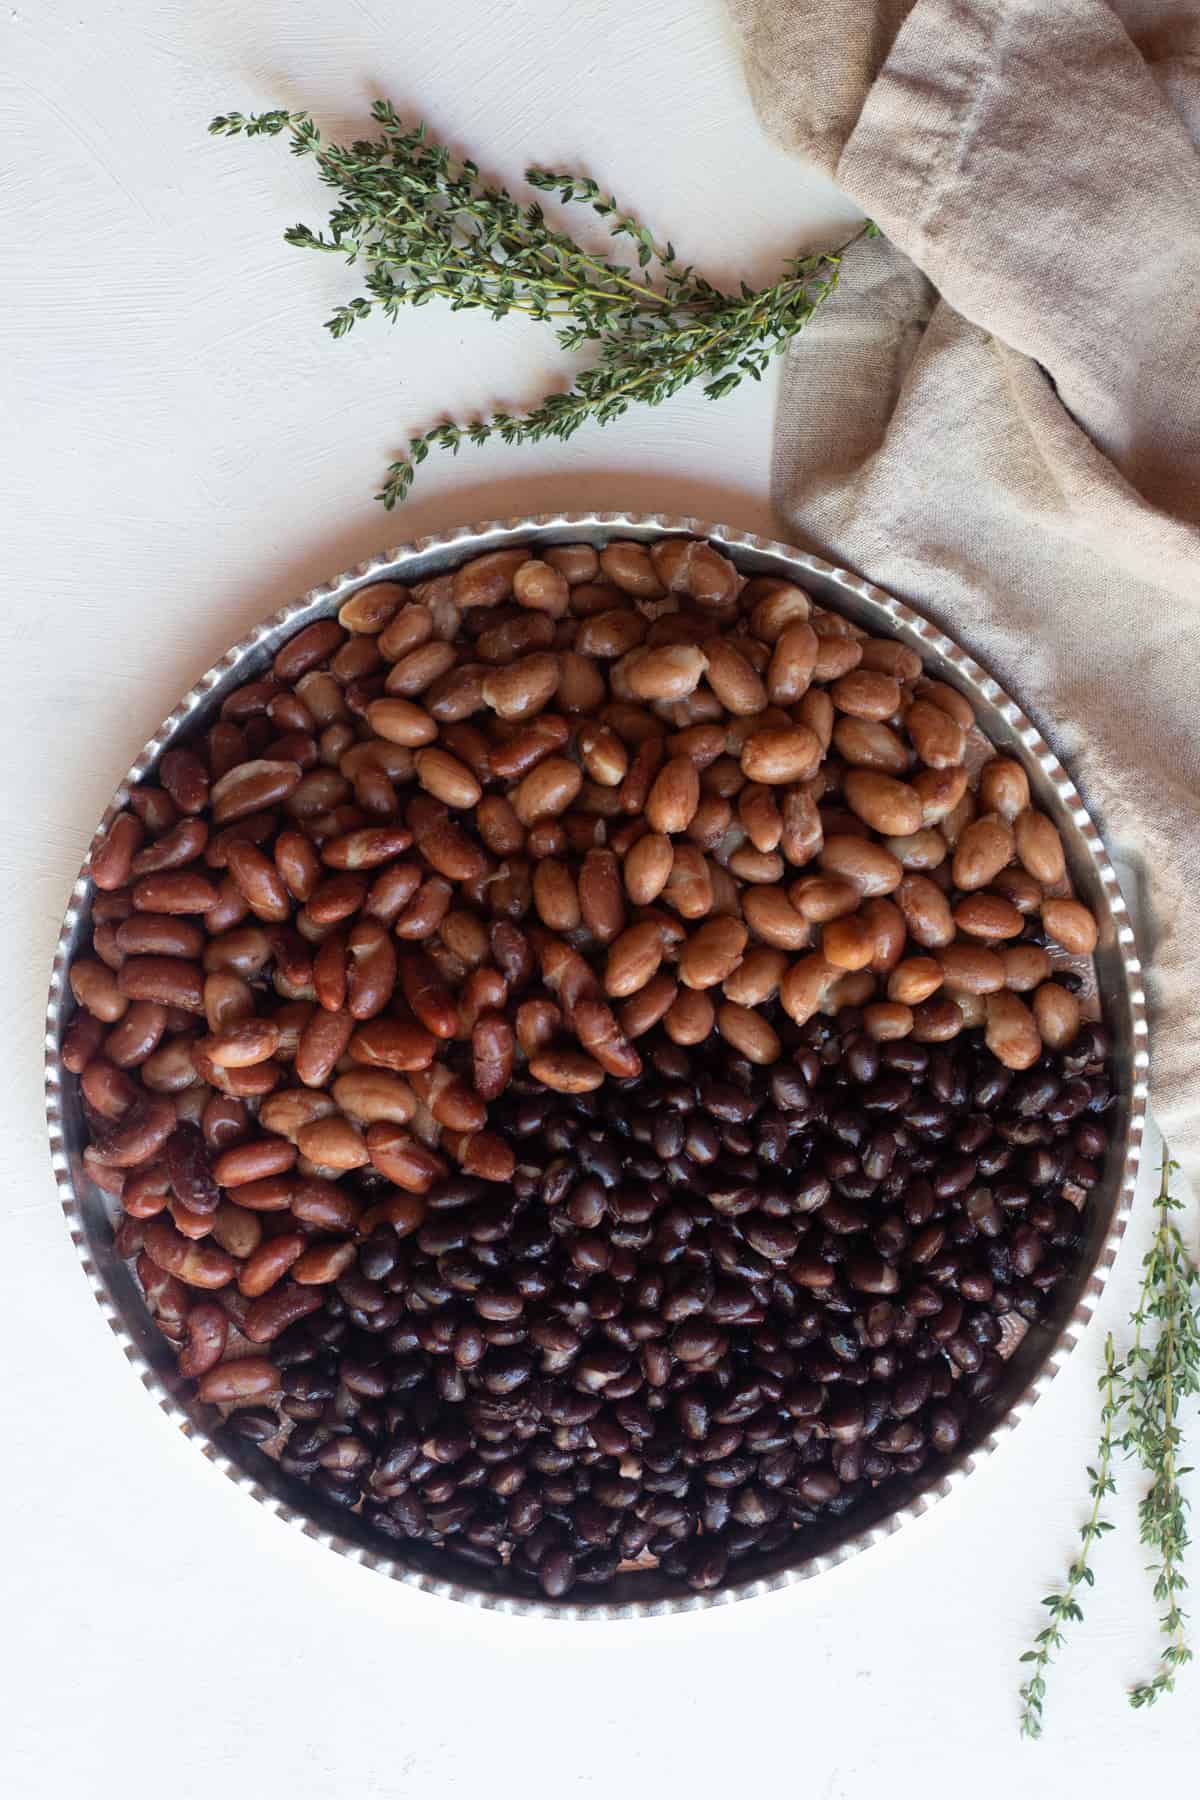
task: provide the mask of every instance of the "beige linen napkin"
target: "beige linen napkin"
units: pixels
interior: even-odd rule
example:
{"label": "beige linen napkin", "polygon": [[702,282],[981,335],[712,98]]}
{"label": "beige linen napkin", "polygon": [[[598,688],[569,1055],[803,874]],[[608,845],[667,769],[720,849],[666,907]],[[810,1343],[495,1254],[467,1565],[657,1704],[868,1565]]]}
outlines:
{"label": "beige linen napkin", "polygon": [[727,0],[743,38],[748,77],[765,127],[781,142],[830,171],[890,240],[863,240],[848,253],[840,291],[788,353],[777,431],[774,497],[793,534],[917,604],[972,650],[1023,703],[1071,770],[1118,858],[1131,868],[1152,1006],[1152,1102],[1174,1153],[1200,1187],[1200,1031],[1200,724],[1200,8],[1187,0]]}

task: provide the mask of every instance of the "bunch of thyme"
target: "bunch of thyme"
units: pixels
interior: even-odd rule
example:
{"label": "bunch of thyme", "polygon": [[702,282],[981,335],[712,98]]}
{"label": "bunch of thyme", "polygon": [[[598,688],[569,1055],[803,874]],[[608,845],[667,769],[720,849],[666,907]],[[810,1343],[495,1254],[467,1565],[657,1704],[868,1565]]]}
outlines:
{"label": "bunch of thyme", "polygon": [[1133,1460],[1150,1482],[1138,1508],[1140,1541],[1152,1552],[1153,1598],[1163,1609],[1159,1622],[1164,1642],[1156,1672],[1129,1690],[1130,1705],[1146,1707],[1174,1689],[1177,1672],[1192,1659],[1181,1600],[1188,1584],[1181,1565],[1189,1543],[1187,1499],[1179,1483],[1191,1470],[1180,1463],[1182,1403],[1200,1392],[1200,1272],[1189,1253],[1173,1216],[1184,1203],[1170,1192],[1170,1178],[1178,1169],[1164,1150],[1153,1240],[1144,1258],[1141,1290],[1131,1319],[1133,1342],[1125,1358],[1116,1360],[1111,1333],[1105,1346],[1099,1450],[1095,1466],[1088,1469],[1092,1507],[1081,1533],[1081,1550],[1069,1569],[1065,1587],[1043,1598],[1051,1617],[1020,1661],[1032,1666],[1020,1690],[1022,1734],[1036,1738],[1042,1732],[1046,1669],[1064,1642],[1063,1626],[1083,1619],[1078,1590],[1095,1582],[1089,1558],[1099,1538],[1114,1527],[1100,1515],[1104,1499],[1115,1492],[1114,1462],[1118,1450]]}
{"label": "bunch of thyme", "polygon": [[431,447],[449,450],[498,438],[507,445],[570,436],[589,420],[607,424],[636,403],[657,404],[698,379],[709,399],[720,399],[748,376],[756,380],[837,285],[841,256],[832,253],[791,259],[774,285],[727,295],[707,281],[588,178],[534,167],[527,171],[527,183],[566,204],[584,204],[610,223],[611,236],[632,241],[637,266],[609,261],[550,224],[538,202],[521,205],[503,189],[484,183],[474,162],[458,162],[420,126],[406,127],[386,100],[371,110],[381,136],[347,145],[325,144],[308,113],[227,114],[213,119],[208,129],[217,135],[289,136],[293,154],[315,156],[321,179],[338,194],[324,233],[299,224],[284,233],[288,243],[340,255],[365,267],[364,292],[336,309],[326,326],[338,338],[377,309],[394,322],[403,308],[445,298],[453,309],[479,308],[497,320],[512,312],[557,324],[558,341],[569,352],[592,347],[595,357],[566,392],[552,393],[524,412],[499,411],[466,424],[446,420],[411,439],[407,453],[391,464],[379,497],[388,508],[403,500]]}

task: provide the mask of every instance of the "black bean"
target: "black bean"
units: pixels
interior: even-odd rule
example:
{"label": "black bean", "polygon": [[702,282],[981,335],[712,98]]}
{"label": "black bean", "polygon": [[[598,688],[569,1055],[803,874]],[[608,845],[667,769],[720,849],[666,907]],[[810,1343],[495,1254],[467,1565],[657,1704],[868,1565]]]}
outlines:
{"label": "black bean", "polygon": [[276,1435],[280,1428],[278,1416],[267,1407],[247,1407],[234,1412],[228,1420],[229,1428],[238,1436],[252,1443],[262,1443],[268,1441]]}
{"label": "black bean", "polygon": [[[856,1008],[797,1027],[770,1006],[788,1060],[762,1071],[717,1038],[685,1049],[656,1029],[639,1042],[644,1074],[582,1096],[546,1096],[522,1073],[489,1112],[489,1126],[513,1142],[519,1163],[508,1188],[456,1175],[434,1185],[420,1231],[403,1240],[387,1225],[373,1231],[320,1311],[277,1341],[285,1417],[297,1420],[283,1465],[339,1506],[363,1500],[364,1522],[383,1536],[456,1546],[499,1587],[535,1583],[552,1599],[613,1580],[621,1558],[658,1557],[662,1571],[701,1591],[736,1574],[739,1557],[788,1546],[792,1532],[854,1509],[871,1488],[958,1448],[980,1403],[1003,1381],[1000,1318],[1037,1319],[1077,1253],[1082,1227],[1076,1207],[1102,1170],[1112,1089],[1102,1064],[1107,1045],[1086,1027],[1068,1057],[1048,1052],[1024,1075],[999,1068],[974,1030],[947,1046],[872,1040]],[[244,1435],[268,1443],[280,1421],[268,1408]]]}

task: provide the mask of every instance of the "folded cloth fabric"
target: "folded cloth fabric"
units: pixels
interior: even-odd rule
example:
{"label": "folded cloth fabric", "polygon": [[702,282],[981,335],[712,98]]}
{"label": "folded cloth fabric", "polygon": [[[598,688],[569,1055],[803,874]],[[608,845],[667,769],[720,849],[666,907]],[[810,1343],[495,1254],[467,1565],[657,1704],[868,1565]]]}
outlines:
{"label": "folded cloth fabric", "polygon": [[1131,870],[1152,1011],[1151,1098],[1159,1124],[1194,1185],[1200,1186],[1200,723],[1200,9],[1188,0],[727,0],[742,37],[749,83],[768,132],[830,172],[887,236],[851,247],[838,293],[793,346],[786,361],[774,461],[774,499],[794,535],[910,600],[974,652],[1021,701],[1070,769],[1118,859]]}

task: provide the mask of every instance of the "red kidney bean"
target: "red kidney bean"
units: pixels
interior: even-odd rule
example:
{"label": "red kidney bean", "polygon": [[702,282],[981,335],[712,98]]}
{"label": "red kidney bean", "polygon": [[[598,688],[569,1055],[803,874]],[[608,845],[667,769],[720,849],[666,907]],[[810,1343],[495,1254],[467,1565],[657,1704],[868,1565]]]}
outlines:
{"label": "red kidney bean", "polygon": [[197,1013],[203,1012],[203,978],[201,968],[194,962],[178,958],[162,956],[136,956],[126,960],[119,971],[117,985],[122,995],[131,1000],[148,1001]]}
{"label": "red kidney bean", "polygon": [[187,1319],[192,1303],[184,1284],[158,1265],[144,1250],[137,1258],[136,1271],[149,1310],[160,1330],[170,1341],[179,1342],[185,1337]]}
{"label": "red kidney bean", "polygon": [[110,1061],[122,1068],[134,1067],[144,1063],[157,1047],[166,1029],[167,1008],[157,1002],[139,1001],[130,1006],[121,1020],[109,1034],[105,1044],[105,1053]]}
{"label": "red kidney bean", "polygon": [[103,1021],[86,1011],[80,1009],[71,1019],[64,1034],[61,1054],[64,1065],[70,1073],[81,1074],[89,1062],[96,1056],[106,1035]]}
{"label": "red kidney bean", "polygon": [[[202,853],[208,841],[208,828],[202,819],[189,817],[183,819],[172,829],[141,850],[133,859],[132,874],[135,878],[142,878],[161,871],[180,869]],[[186,911],[197,910],[192,908],[182,908]]]}
{"label": "red kidney bean", "polygon": [[350,928],[347,939],[346,972],[347,1007],[352,1019],[366,1021],[381,1013],[391,999],[396,980],[397,960],[395,945],[385,926],[376,919],[358,919]]}
{"label": "red kidney bean", "polygon": [[184,914],[201,914],[214,906],[218,899],[217,889],[207,878],[193,871],[176,869],[144,876],[134,884],[132,897],[135,909],[151,913]]}
{"label": "red kidney bean", "polygon": [[160,781],[181,813],[198,814],[204,810],[209,796],[209,774],[203,762],[193,751],[183,748],[166,751],[160,762],[158,772]]}
{"label": "red kidney bean", "polygon": [[275,805],[291,796],[300,785],[303,773],[299,765],[291,760],[253,759],[237,764],[215,782],[211,792],[212,817],[216,824],[227,824]]}
{"label": "red kidney bean", "polygon": [[318,1010],[312,1014],[301,1033],[294,1064],[297,1077],[308,1087],[324,1088],[338,1062],[345,1053],[355,1034],[355,1020],[349,1012]]}
{"label": "red kidney bean", "polygon": [[205,932],[199,925],[179,916],[142,912],[123,921],[116,927],[116,944],[126,956],[159,955],[193,961],[201,956],[205,945]]}
{"label": "red kidney bean", "polygon": [[165,1210],[172,1190],[164,1161],[155,1161],[132,1171],[124,1183],[121,1199],[124,1210],[131,1217],[141,1219],[153,1217]]}
{"label": "red kidney bean", "polygon": [[129,804],[151,837],[156,837],[169,830],[179,819],[179,810],[169,793],[160,788],[142,784],[131,789]]}
{"label": "red kidney bean", "polygon": [[234,1271],[232,1259],[216,1245],[205,1242],[191,1242],[159,1217],[149,1221],[145,1228],[146,1254],[157,1267],[176,1278],[186,1286],[210,1289],[222,1287],[232,1279]]}
{"label": "red kidney bean", "polygon": [[208,1214],[214,1212],[221,1202],[220,1189],[214,1177],[210,1150],[202,1130],[195,1124],[184,1122],[177,1125],[166,1141],[164,1149],[164,1162],[173,1193],[195,1213]]}
{"label": "red kidney bean", "polygon": [[472,1033],[473,1080],[477,1092],[484,1101],[494,1100],[505,1091],[512,1077],[515,1056],[514,1033],[507,1020],[498,1012],[485,1012],[476,1020]]}
{"label": "red kidney bean", "polygon": [[211,837],[205,851],[205,863],[214,870],[227,870],[230,847],[236,844],[260,845],[268,841],[277,824],[277,815],[273,809],[248,814]]}
{"label": "red kidney bean", "polygon": [[223,1188],[237,1187],[269,1177],[287,1173],[296,1162],[296,1146],[283,1137],[262,1136],[220,1152],[213,1165],[213,1177]]}
{"label": "red kidney bean", "polygon": [[204,1402],[222,1405],[237,1405],[245,1400],[261,1398],[278,1391],[280,1384],[279,1373],[270,1361],[262,1357],[239,1357],[206,1370],[200,1377],[198,1396]]}
{"label": "red kidney bean", "polygon": [[225,1352],[228,1329],[227,1315],[217,1302],[201,1301],[192,1306],[186,1320],[187,1342],[178,1359],[179,1373],[188,1378],[203,1378],[220,1362]]}
{"label": "red kidney bean", "polygon": [[268,1343],[297,1321],[320,1309],[323,1303],[320,1294],[311,1289],[285,1283],[254,1302],[247,1314],[244,1326],[244,1334],[250,1342],[257,1344]]}
{"label": "red kidney bean", "polygon": [[303,1254],[308,1241],[304,1232],[283,1232],[267,1239],[250,1254],[238,1274],[237,1280],[240,1293],[251,1298],[257,1298],[274,1287]]}
{"label": "red kidney bean", "polygon": [[291,899],[285,882],[274,863],[253,844],[237,842],[229,844],[227,858],[229,871],[240,893],[255,916],[268,923],[281,923],[291,916]]}
{"label": "red kidney bean", "polygon": [[91,857],[89,872],[96,887],[108,891],[122,888],[129,881],[134,857],[143,842],[145,830],[140,820],[129,813],[119,813]]}
{"label": "red kidney bean", "polygon": [[174,1128],[176,1116],[173,1103],[165,1097],[147,1095],[136,1100],[133,1105],[94,1139],[94,1148],[98,1156],[112,1167],[126,1170],[147,1162],[160,1151]]}

